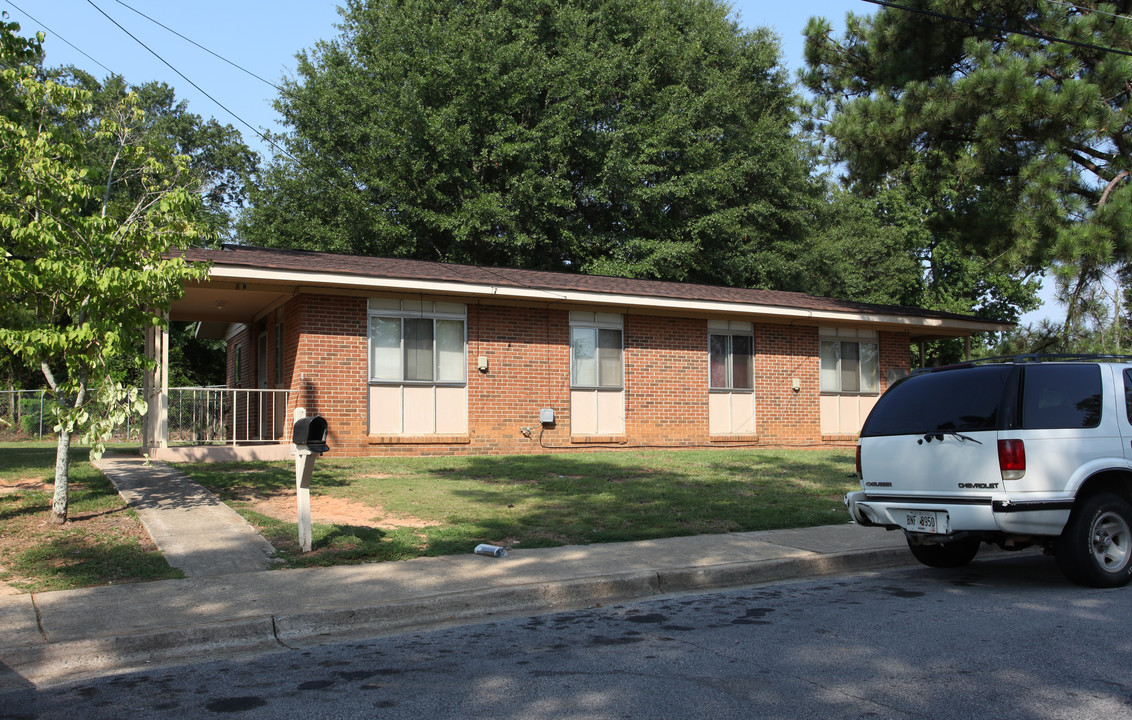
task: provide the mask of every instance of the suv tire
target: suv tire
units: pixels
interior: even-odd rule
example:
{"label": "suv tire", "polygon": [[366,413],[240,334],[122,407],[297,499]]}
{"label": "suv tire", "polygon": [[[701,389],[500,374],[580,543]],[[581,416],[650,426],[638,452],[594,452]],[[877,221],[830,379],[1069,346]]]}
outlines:
{"label": "suv tire", "polygon": [[908,542],[910,551],[917,560],[927,566],[938,568],[955,568],[965,566],[970,563],[977,553],[981,543],[978,538],[967,538],[940,544],[924,544],[914,543],[909,537]]}
{"label": "suv tire", "polygon": [[1062,534],[1055,544],[1054,553],[1059,568],[1066,577],[1077,584],[1094,587],[1110,588],[1125,585],[1132,577],[1132,504],[1114,493],[1098,493],[1085,498],[1074,512]]}

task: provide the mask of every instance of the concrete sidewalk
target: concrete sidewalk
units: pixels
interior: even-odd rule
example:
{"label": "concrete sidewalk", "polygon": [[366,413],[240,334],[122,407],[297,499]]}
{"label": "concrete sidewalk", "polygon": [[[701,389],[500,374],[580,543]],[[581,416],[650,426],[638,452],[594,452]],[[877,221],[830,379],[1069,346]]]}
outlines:
{"label": "concrete sidewalk", "polygon": [[512,551],[506,558],[466,555],[360,565],[235,574],[0,597],[0,691],[64,681],[81,675],[242,652],[257,652],[305,646],[342,638],[362,638],[427,626],[554,611],[681,592],[745,586],[774,581],[881,568],[911,563],[902,535],[848,525],[804,529],[675,538],[641,542]]}
{"label": "concrete sidewalk", "polygon": [[250,524],[206,489],[183,474],[162,463],[151,463],[140,457],[108,454],[95,464],[114,484],[121,496],[137,512],[142,523],[171,566],[181,569],[187,577],[253,572],[270,568],[274,548]]}

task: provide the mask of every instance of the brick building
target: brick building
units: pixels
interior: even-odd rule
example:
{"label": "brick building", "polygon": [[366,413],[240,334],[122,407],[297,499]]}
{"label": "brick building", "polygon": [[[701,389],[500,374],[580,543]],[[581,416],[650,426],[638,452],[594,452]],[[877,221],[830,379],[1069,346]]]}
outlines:
{"label": "brick building", "polygon": [[228,339],[228,387],[285,391],[280,402],[231,412],[230,423],[248,428],[247,438],[286,444],[295,407],[322,415],[328,422],[332,452],[343,455],[561,452],[596,449],[814,445],[852,442],[866,414],[891,381],[909,372],[911,343],[1005,329],[1009,326],[960,315],[836,300],[794,293],[233,246],[218,250],[190,250],[187,259],[211,262],[210,280],[189,286],[170,318],[201,321],[200,331]]}

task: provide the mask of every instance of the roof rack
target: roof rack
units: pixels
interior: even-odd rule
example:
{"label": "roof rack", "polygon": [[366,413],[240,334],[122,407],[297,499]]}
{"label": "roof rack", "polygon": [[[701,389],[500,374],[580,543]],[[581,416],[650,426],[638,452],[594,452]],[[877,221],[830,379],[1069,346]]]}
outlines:
{"label": "roof rack", "polygon": [[936,367],[919,368],[914,371],[916,373],[937,371],[970,367],[983,364],[1000,363],[1036,363],[1054,361],[1066,362],[1071,361],[1087,361],[1132,362],[1132,355],[1100,354],[1046,354],[1029,353],[1004,356],[998,356],[974,359]]}

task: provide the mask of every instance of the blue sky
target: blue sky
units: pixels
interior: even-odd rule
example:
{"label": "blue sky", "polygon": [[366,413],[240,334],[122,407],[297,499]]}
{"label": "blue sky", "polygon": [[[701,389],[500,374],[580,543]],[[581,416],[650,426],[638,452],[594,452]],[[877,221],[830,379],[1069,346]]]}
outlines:
{"label": "blue sky", "polygon": [[[272,104],[276,89],[196,47],[138,14],[142,13],[273,84],[293,73],[296,52],[337,35],[337,3],[319,0],[195,0],[186,3],[167,0],[0,0],[0,8],[19,24],[24,35],[44,30],[48,66],[73,64],[101,78],[113,71],[135,85],[157,79],[175,88],[178,97],[188,101],[190,111],[237,127],[250,146],[270,154],[252,130],[280,130]],[[840,34],[847,12],[869,16],[879,7],[864,0],[803,0],[799,2],[743,0],[732,5],[741,25],[771,27],[780,38],[783,62],[793,75],[803,64],[803,29],[811,16],[825,16]],[[1023,319],[1030,323],[1050,312],[1046,308]],[[168,65],[140,44],[159,54]]]}

